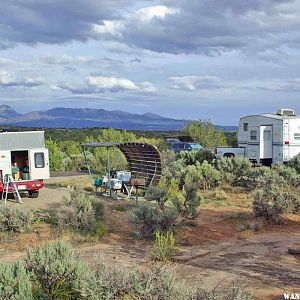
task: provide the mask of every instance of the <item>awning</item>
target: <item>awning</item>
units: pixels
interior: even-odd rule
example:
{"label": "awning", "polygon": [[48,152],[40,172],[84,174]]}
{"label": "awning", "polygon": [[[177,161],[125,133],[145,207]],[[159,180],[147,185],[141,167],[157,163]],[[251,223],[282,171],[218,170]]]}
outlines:
{"label": "awning", "polygon": [[162,170],[161,159],[160,155],[156,147],[148,144],[142,143],[121,143],[99,142],[92,142],[90,143],[85,143],[81,145],[83,149],[90,147],[94,148],[97,147],[101,147],[110,148],[114,147],[119,149],[123,153],[126,158],[128,165],[127,170],[131,172],[133,178],[145,178],[145,186],[148,187],[151,185],[156,185],[160,181],[161,177]]}

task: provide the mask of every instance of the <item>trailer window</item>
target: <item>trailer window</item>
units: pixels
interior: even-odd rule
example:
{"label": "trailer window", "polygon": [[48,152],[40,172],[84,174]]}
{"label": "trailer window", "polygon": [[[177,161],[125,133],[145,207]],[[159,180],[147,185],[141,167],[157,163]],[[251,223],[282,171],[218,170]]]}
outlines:
{"label": "trailer window", "polygon": [[38,168],[44,168],[45,166],[45,162],[44,153],[42,152],[38,152],[34,154],[35,167]]}
{"label": "trailer window", "polygon": [[295,141],[296,140],[300,140],[300,133],[295,133],[294,136]]}
{"label": "trailer window", "polygon": [[252,130],[251,132],[250,130],[250,140],[255,141],[257,140],[257,131],[256,130]]}
{"label": "trailer window", "polygon": [[248,131],[248,123],[243,123],[244,131]]}

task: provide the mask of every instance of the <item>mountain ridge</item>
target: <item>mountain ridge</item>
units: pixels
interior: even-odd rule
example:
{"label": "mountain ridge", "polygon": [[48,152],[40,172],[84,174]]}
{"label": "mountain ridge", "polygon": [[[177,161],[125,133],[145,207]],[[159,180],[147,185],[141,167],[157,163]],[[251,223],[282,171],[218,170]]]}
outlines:
{"label": "mountain ridge", "polygon": [[[192,120],[178,119],[174,119],[160,116],[156,114],[150,113],[139,114],[126,112],[118,110],[111,111],[103,109],[81,108],[75,108],[57,107],[45,110],[34,111],[22,114],[17,112],[11,107],[7,105],[0,105],[0,124],[7,125],[29,127],[62,128],[110,127],[119,129],[156,131],[172,130],[177,131],[181,129]],[[236,130],[236,126],[224,126],[216,125],[215,127],[230,131],[232,130]]]}

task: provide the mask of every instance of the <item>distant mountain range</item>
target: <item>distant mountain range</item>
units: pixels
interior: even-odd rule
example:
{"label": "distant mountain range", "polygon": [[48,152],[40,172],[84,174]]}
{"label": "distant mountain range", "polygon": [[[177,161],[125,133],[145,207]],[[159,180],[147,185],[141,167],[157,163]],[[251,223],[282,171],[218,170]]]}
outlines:
{"label": "distant mountain range", "polygon": [[[172,130],[177,131],[182,129],[191,120],[179,120],[160,116],[152,113],[140,114],[136,114],[120,111],[118,110],[110,111],[102,109],[74,108],[55,108],[43,111],[35,111],[23,114],[18,113],[14,109],[7,105],[0,105],[0,123],[3,125],[8,125],[28,127],[61,128],[86,128],[93,127],[126,129],[129,130],[168,131]],[[223,126],[217,125],[214,127],[229,131],[236,130],[236,126]]]}

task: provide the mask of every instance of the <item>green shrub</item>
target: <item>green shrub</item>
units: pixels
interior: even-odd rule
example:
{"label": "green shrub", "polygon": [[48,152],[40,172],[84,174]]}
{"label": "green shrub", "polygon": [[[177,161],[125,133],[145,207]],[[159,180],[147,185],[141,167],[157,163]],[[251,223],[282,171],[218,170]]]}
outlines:
{"label": "green shrub", "polygon": [[61,242],[54,243],[51,243],[36,249],[27,249],[26,253],[25,262],[26,268],[32,273],[38,299],[78,299],[80,289],[84,281],[87,280],[90,275],[85,266],[80,262],[79,262],[72,249],[71,245]]}
{"label": "green shrub", "polygon": [[33,214],[30,210],[23,208],[19,207],[5,206],[0,206],[0,230],[3,231],[19,232],[29,230],[31,227],[33,220]]}
{"label": "green shrub", "polygon": [[281,164],[274,164],[273,166],[272,164],[272,169],[282,177],[283,177],[286,183],[293,187],[298,187],[300,184],[300,174],[297,173],[296,169],[295,169],[291,167],[285,166]]}
{"label": "green shrub", "polygon": [[184,205],[183,203],[184,209],[184,216],[187,218],[196,218],[197,216],[197,210],[203,200],[203,199],[202,195],[198,194],[198,186],[196,182],[191,182],[187,181],[184,186],[183,194],[184,196]]}
{"label": "green shrub", "polygon": [[262,167],[257,170],[254,175],[255,181],[255,187],[258,188],[264,188],[269,186],[280,187],[284,187],[286,183],[285,182],[284,178],[273,169],[271,169],[266,167]]}
{"label": "green shrub", "polygon": [[170,197],[170,201],[175,209],[177,210],[178,214],[179,214],[184,211],[184,202],[185,198],[184,197],[181,193],[176,194],[178,195],[173,195]]}
{"label": "green shrub", "polygon": [[33,299],[32,289],[31,280],[30,282],[31,277],[30,273],[26,270],[23,263],[18,262],[16,263],[7,264],[1,263],[0,266],[0,299],[21,300],[29,300]]}
{"label": "green shrub", "polygon": [[154,186],[150,186],[147,190],[145,195],[145,199],[148,200],[152,201],[156,201],[160,208],[161,209],[163,210],[166,202],[168,199],[169,194],[168,193],[168,189],[164,182],[159,184],[160,185]]}
{"label": "green shrub", "polygon": [[188,183],[193,182],[200,188],[204,190],[206,190],[210,189],[219,185],[221,181],[221,175],[219,171],[217,170],[211,165],[208,162],[204,161],[201,165],[199,164],[191,166],[186,167],[186,173],[184,181],[185,185],[188,181]]}
{"label": "green shrub", "polygon": [[201,289],[199,290],[193,295],[192,300],[229,300],[227,299],[234,300],[250,300],[254,299],[252,295],[248,292],[245,289],[245,285],[238,281],[236,282],[232,282],[229,287],[224,285],[225,284],[220,284],[211,290],[205,290]]}
{"label": "green shrub", "polygon": [[164,265],[158,264],[156,263],[149,266],[149,270],[143,272],[136,270],[130,271],[117,264],[113,264],[103,257],[99,257],[95,267],[94,276],[86,281],[81,289],[81,294],[84,299],[98,300],[123,299],[163,300],[179,300],[192,299],[192,292],[188,291],[169,268]]}
{"label": "green shrub", "polygon": [[98,221],[95,227],[94,232],[94,236],[98,238],[100,238],[104,236],[107,232],[106,226],[105,225],[103,221]]}
{"label": "green shrub", "polygon": [[163,261],[168,261],[174,253],[175,251],[175,238],[173,232],[169,231],[165,233],[156,230],[155,235],[155,246],[153,254],[153,258],[154,260]]}
{"label": "green shrub", "polygon": [[279,186],[273,186],[266,186],[265,188],[257,189],[255,193],[253,204],[253,209],[256,216],[262,216],[268,220],[271,220],[277,222],[282,214],[289,212],[298,212],[299,208],[299,200],[293,193],[285,191]]}
{"label": "green shrub", "polygon": [[229,158],[223,158],[219,160],[216,161],[216,168],[221,172],[221,176],[224,182],[226,182],[231,185],[236,186],[247,186],[249,185],[249,181],[251,177],[252,172],[251,168],[251,164],[249,160],[241,157],[233,157]]}
{"label": "green shrub", "polygon": [[156,207],[150,206],[150,205],[143,204],[133,209],[130,218],[131,222],[136,228],[140,237],[149,238],[153,238],[154,234],[157,230],[164,231],[172,230],[174,228],[175,222],[178,216],[178,212],[175,208],[171,207],[165,207],[164,211]]}
{"label": "green shrub", "polygon": [[81,190],[76,190],[71,193],[70,199],[66,199],[66,207],[62,208],[63,209],[57,211],[58,219],[58,225],[61,227],[71,227],[72,229],[91,233],[94,232],[97,220],[102,218],[104,214],[104,206],[103,202],[95,198],[90,196]]}
{"label": "green shrub", "polygon": [[163,168],[165,168],[171,166],[176,160],[176,153],[173,151],[168,149],[166,150],[160,151],[160,154]]}
{"label": "green shrub", "polygon": [[[83,299],[98,300],[122,299],[126,299],[126,296],[135,296],[135,286],[134,284],[136,275],[132,272],[130,272],[119,265],[110,263],[110,260],[103,256],[98,256],[93,266],[93,272],[92,276],[87,279],[82,285],[80,290],[80,294]],[[138,298],[134,298],[129,297],[129,299],[140,299]]]}
{"label": "green shrub", "polygon": [[204,147],[210,148],[214,148],[218,146],[226,146],[227,144],[226,136],[222,130],[216,130],[210,120],[200,120],[198,121],[193,121],[186,125],[186,126],[183,130],[184,135],[190,136],[193,140],[199,143]]}
{"label": "green shrub", "polygon": [[89,197],[89,199],[90,199],[97,218],[103,218],[105,214],[104,202],[103,200],[99,200],[99,198],[93,197]]}
{"label": "green shrub", "polygon": [[300,154],[297,155],[292,159],[288,162],[288,166],[295,169],[299,175],[300,173]]}
{"label": "green shrub", "polygon": [[199,149],[201,150],[185,151],[181,151],[181,152],[177,154],[177,158],[180,159],[182,159],[184,161],[185,165],[192,165],[201,164],[205,161],[212,163],[214,159],[214,155],[211,150]]}
{"label": "green shrub", "polygon": [[179,188],[183,188],[182,187],[184,183],[185,171],[186,166],[183,160],[181,159],[174,161],[170,166],[165,167],[162,171],[163,176],[166,180],[167,182],[171,182],[172,180],[176,180],[178,183]]}
{"label": "green shrub", "polygon": [[180,281],[176,275],[167,266],[155,263],[150,268],[150,270],[142,273],[136,273],[135,282],[137,299],[154,300],[171,300],[175,299],[178,300],[193,299],[192,295],[193,293],[191,288],[185,288],[184,282]]}

